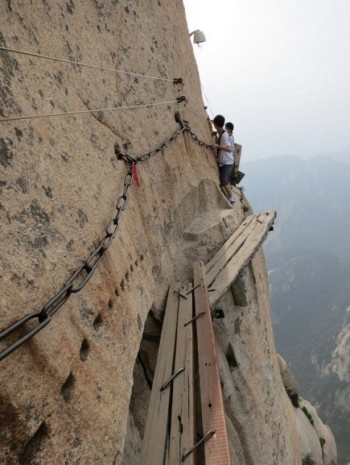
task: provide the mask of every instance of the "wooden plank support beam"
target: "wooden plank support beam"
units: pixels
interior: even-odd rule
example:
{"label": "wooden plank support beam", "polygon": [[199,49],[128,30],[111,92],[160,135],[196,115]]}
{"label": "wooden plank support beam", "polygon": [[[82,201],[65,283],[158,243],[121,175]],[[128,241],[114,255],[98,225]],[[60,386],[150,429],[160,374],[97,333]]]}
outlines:
{"label": "wooden plank support beam", "polygon": [[174,283],[169,288],[166,308],[163,323],[156,367],[146,422],[141,455],[140,465],[164,465],[166,453],[166,449],[169,433],[169,414],[171,390],[171,383],[166,387],[161,390],[162,386],[173,374],[176,340],[176,329],[178,317],[179,301],[181,298],[178,293],[180,289],[180,284]]}
{"label": "wooden plank support beam", "polygon": [[184,461],[182,459],[185,453],[195,443],[195,431],[194,392],[193,327],[193,323],[187,324],[193,317],[193,296],[190,290],[194,287],[190,284],[180,289],[181,294],[187,296],[187,300],[180,298],[179,303],[179,310],[177,330],[176,351],[174,372],[183,368],[184,370],[173,383],[171,415],[171,422],[169,448],[169,454],[167,458],[166,465],[175,465],[184,463],[186,465],[194,465],[195,461],[196,453],[189,454]]}
{"label": "wooden plank support beam", "polygon": [[267,211],[247,218],[217,253],[208,263],[205,268],[208,287],[214,289],[210,294],[210,303],[212,306],[224,295],[235,280],[240,272],[251,260],[265,239],[276,218],[276,211]]}
{"label": "wooden plank support beam", "polygon": [[195,314],[199,316],[196,320],[198,352],[198,362],[200,386],[202,419],[203,425],[203,433],[206,438],[204,442],[205,462],[206,465],[232,465],[230,456],[223,401],[219,374],[210,307],[209,300],[209,296],[206,284],[206,274],[203,262],[194,262],[194,287],[199,286],[194,290],[195,308]]}

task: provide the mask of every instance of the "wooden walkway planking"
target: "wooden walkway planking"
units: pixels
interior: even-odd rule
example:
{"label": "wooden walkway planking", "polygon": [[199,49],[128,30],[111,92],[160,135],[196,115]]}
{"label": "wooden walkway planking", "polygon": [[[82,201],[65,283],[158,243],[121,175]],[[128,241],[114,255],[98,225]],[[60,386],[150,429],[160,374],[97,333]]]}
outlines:
{"label": "wooden walkway planking", "polygon": [[235,280],[240,272],[250,261],[265,239],[276,217],[276,211],[271,211],[261,213],[256,215],[252,215],[245,220],[217,253],[208,263],[205,268],[208,287],[213,289],[209,296],[210,302],[212,306],[224,295]]}
{"label": "wooden walkway planking", "polygon": [[209,288],[210,284],[214,280],[219,271],[221,270],[222,266],[228,262],[233,254],[238,250],[241,245],[246,239],[255,226],[255,215],[251,215],[245,219],[245,220],[236,230],[229,238],[219,250],[205,266],[206,270],[206,277]]}
{"label": "wooden walkway planking", "polygon": [[[169,289],[153,385],[146,423],[140,465],[196,465],[196,454],[197,450],[195,420],[195,395],[193,323],[185,325],[196,315],[198,361],[203,431],[203,440],[206,465],[231,465],[222,394],[217,361],[211,314],[211,308],[233,283],[244,266],[248,264],[266,237],[276,217],[275,210],[248,217],[209,262],[206,266],[201,262],[194,263],[194,304],[192,292],[187,295],[193,285],[181,286],[177,283],[172,284]],[[161,389],[171,377],[175,378],[165,388]],[[208,293],[207,282],[214,292]]]}
{"label": "wooden walkway planking", "polygon": [[206,284],[205,269],[203,262],[194,262],[194,287],[199,286],[194,290],[195,308],[197,333],[198,355],[198,361],[200,385],[201,404],[203,428],[204,437],[208,436],[204,443],[205,459],[205,465],[232,465],[231,463],[224,409],[216,352],[214,336],[208,292]]}
{"label": "wooden walkway planking", "polygon": [[[181,297],[179,299],[179,309],[176,344],[176,353],[174,369],[174,373],[182,368],[186,368],[173,382],[170,437],[169,446],[169,454],[166,461],[166,465],[175,465],[184,463],[186,465],[194,465],[196,453],[192,453],[182,462],[183,454],[193,446],[196,441],[195,420],[194,392],[193,327],[193,323],[187,324],[193,317],[193,295],[191,293],[187,295],[187,300]],[[186,295],[192,287],[192,283],[180,289],[181,294]]]}
{"label": "wooden walkway planking", "polygon": [[165,456],[168,433],[169,410],[171,389],[167,388],[161,391],[162,385],[173,375],[173,369],[175,350],[176,327],[178,317],[179,295],[175,292],[180,290],[180,285],[175,283],[169,287],[166,309],[162,329],[156,367],[146,422],[141,455],[140,465],[164,465]]}

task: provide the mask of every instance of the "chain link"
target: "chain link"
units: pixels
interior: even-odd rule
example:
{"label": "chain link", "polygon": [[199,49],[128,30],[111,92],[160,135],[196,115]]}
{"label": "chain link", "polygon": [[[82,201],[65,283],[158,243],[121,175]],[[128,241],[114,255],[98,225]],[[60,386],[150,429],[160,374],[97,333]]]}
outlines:
{"label": "chain link", "polygon": [[201,140],[197,136],[190,128],[188,121],[176,120],[181,126],[172,136],[167,139],[157,148],[135,158],[127,154],[116,151],[116,156],[118,160],[123,160],[127,163],[128,167],[124,180],[123,194],[117,199],[115,216],[110,220],[105,230],[105,235],[87,259],[71,276],[57,293],[42,307],[40,311],[29,314],[11,325],[0,333],[0,342],[7,338],[16,331],[23,327],[28,321],[37,320],[36,325],[25,334],[0,352],[0,361],[9,355],[43,329],[46,325],[50,323],[52,317],[67,301],[72,294],[77,293],[82,290],[92,277],[101,261],[105,252],[110,246],[117,233],[121,215],[125,208],[129,195],[129,189],[132,183],[133,177],[133,166],[139,162],[143,162],[158,154],[168,147],[184,132],[188,132],[195,141],[201,146],[208,148],[212,148],[212,146]]}
{"label": "chain link", "polygon": [[193,140],[195,140],[199,145],[209,149],[213,148],[212,145],[208,144],[204,141],[198,138],[198,137],[191,129],[188,122],[186,120],[185,123],[185,131],[189,133]]}
{"label": "chain link", "polygon": [[133,178],[132,169],[133,165],[139,161],[144,161],[155,155],[167,147],[183,132],[183,128],[177,131],[158,148],[150,152],[135,159],[125,154],[117,154],[117,159],[123,159],[128,165],[127,172],[124,179],[123,194],[117,199],[115,216],[109,222],[105,231],[105,235],[87,259],[71,276],[57,293],[42,307],[40,311],[29,314],[11,325],[0,333],[0,342],[6,339],[25,325],[28,321],[37,320],[36,325],[25,334],[0,352],[0,359],[1,361],[39,332],[51,321],[51,317],[65,304],[71,295],[82,290],[94,274],[105,252],[110,246],[117,233],[121,215],[125,208],[129,195],[129,189],[132,183]]}

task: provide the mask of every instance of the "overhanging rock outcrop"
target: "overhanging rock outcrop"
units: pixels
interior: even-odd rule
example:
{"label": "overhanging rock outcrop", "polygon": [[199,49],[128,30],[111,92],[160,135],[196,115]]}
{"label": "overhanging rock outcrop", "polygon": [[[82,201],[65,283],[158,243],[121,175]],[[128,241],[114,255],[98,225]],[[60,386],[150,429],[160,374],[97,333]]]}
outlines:
{"label": "overhanging rock outcrop", "polygon": [[[117,203],[124,191],[129,165],[115,158],[114,147],[136,158],[160,146],[180,128],[173,116],[178,109],[201,141],[212,142],[203,105],[200,85],[181,0],[121,1],[36,1],[28,2],[9,1],[0,3],[0,73],[1,83],[0,134],[1,296],[0,329],[5,328],[25,315],[40,311],[91,255],[113,224]],[[114,238],[85,287],[70,296],[43,330],[1,362],[0,423],[0,462],[7,465],[66,464],[137,464],[144,425],[144,413],[150,393],[157,343],[144,337],[159,332],[169,282],[191,277],[193,259],[207,262],[245,219],[241,192],[235,188],[236,205],[231,209],[219,190],[215,155],[184,133],[154,156],[137,165],[141,185],[130,184]],[[219,362],[232,453],[238,465],[300,465],[301,451],[292,404],[286,394],[279,373],[270,320],[267,275],[261,249],[219,303],[227,308],[225,319],[215,324]],[[176,99],[184,94],[189,99],[186,107]],[[184,79],[183,87],[173,82],[174,77]],[[22,327],[20,335],[31,329],[31,323]]]}

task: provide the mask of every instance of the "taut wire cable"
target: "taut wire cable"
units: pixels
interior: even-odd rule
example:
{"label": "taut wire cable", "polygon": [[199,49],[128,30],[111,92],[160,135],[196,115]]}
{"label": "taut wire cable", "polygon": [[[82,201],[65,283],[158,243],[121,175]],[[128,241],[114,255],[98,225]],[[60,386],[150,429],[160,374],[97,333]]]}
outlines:
{"label": "taut wire cable", "polygon": [[0,46],[0,50],[38,58],[41,58],[54,61],[71,64],[80,66],[85,67],[109,71],[121,74],[133,76],[137,77],[141,77],[155,80],[168,81],[174,82],[174,79],[157,77],[140,73],[128,72],[112,68],[94,65],[87,63],[65,59],[55,57],[16,49],[8,48],[9,47]]}
{"label": "taut wire cable", "polygon": [[208,105],[208,107],[211,113],[213,118],[214,118],[214,114],[212,110],[207,96],[204,88],[201,82],[200,83],[201,87],[206,100]]}
{"label": "taut wire cable", "polygon": [[170,104],[175,103],[179,103],[178,99],[174,100],[162,102],[142,104],[129,106],[110,107],[98,109],[87,110],[69,111],[71,112],[53,113],[43,114],[24,116],[12,117],[4,118],[0,118],[0,123],[5,122],[42,118],[56,117],[63,116],[80,114],[98,112],[119,110],[126,109],[134,109],[142,107],[149,107],[153,106]]}

